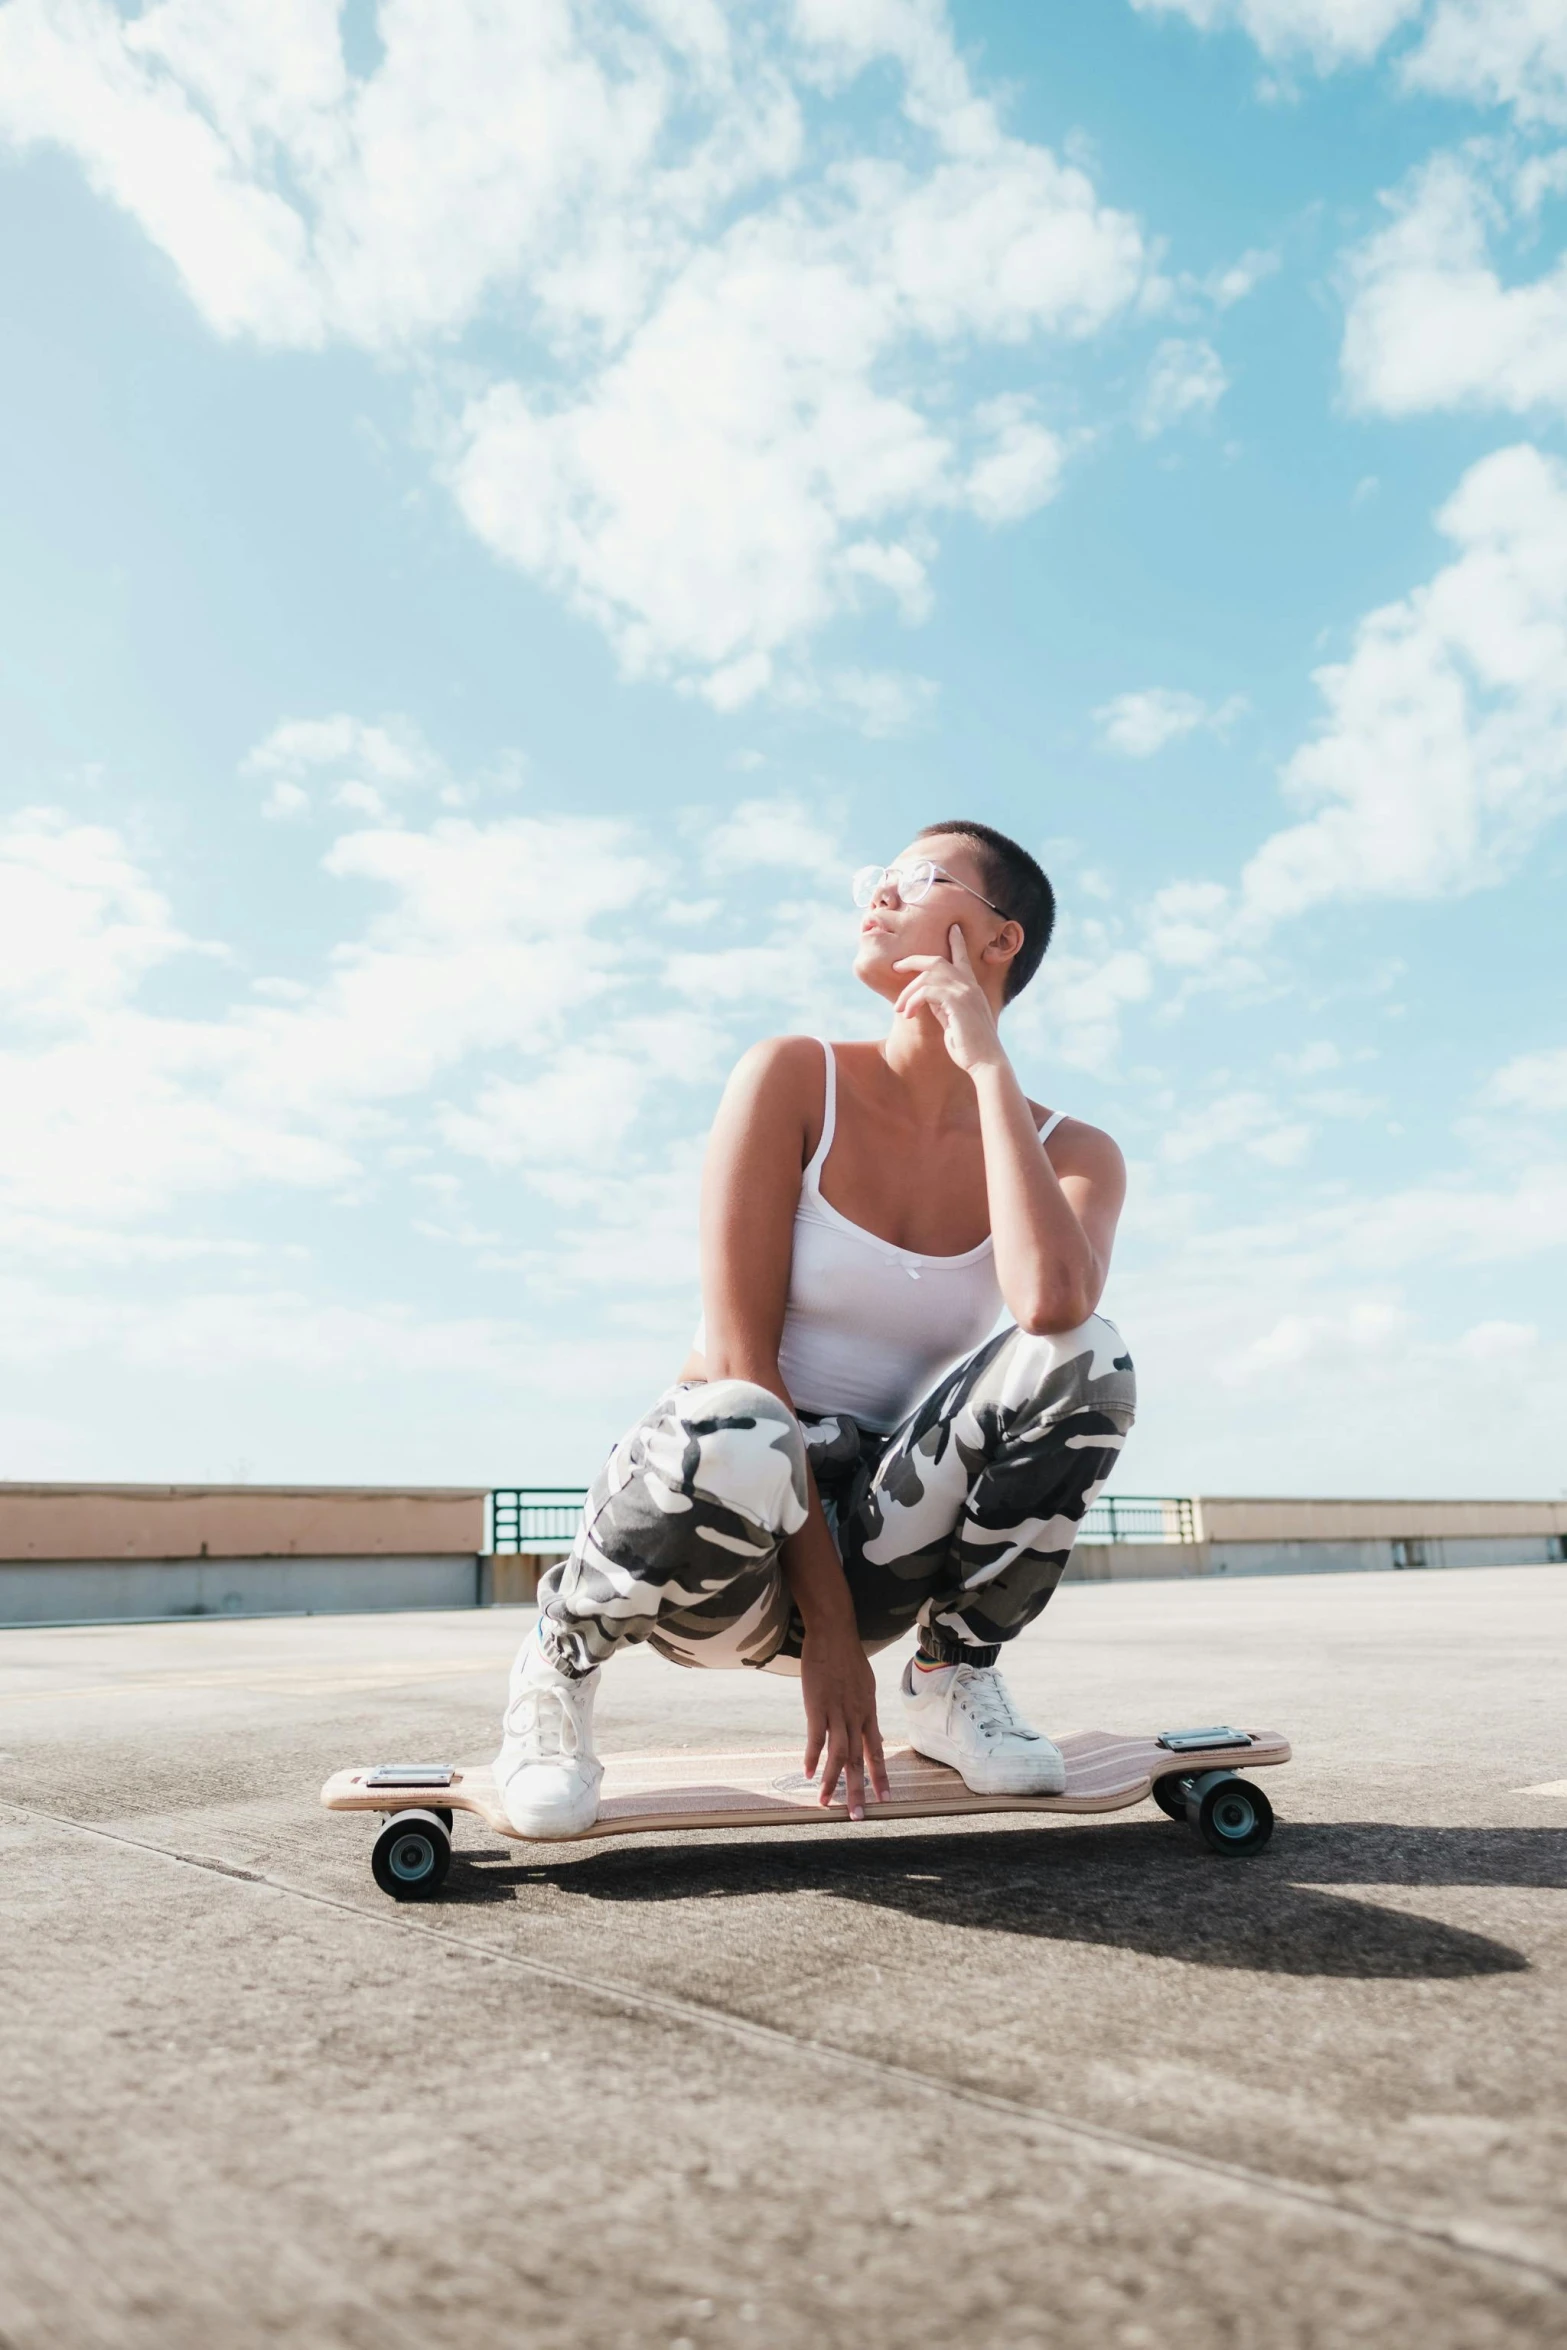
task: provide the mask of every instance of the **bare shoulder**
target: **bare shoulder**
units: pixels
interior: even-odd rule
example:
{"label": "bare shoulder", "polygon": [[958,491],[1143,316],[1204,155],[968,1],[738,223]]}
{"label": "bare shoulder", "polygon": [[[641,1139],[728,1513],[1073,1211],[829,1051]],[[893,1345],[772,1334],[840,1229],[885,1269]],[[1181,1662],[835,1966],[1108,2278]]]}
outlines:
{"label": "bare shoulder", "polygon": [[812,1036],[782,1036],[763,1039],[749,1047],[732,1069],[725,1091],[725,1112],[764,1122],[769,1128],[780,1126],[820,1129],[824,1099],[824,1058],[821,1043]]}
{"label": "bare shoulder", "polygon": [[814,1036],[777,1036],[758,1041],[746,1049],[731,1072],[730,1085],[756,1095],[807,1094],[819,1098],[823,1084],[824,1057],[821,1043]]}
{"label": "bare shoulder", "polygon": [[[1066,1116],[1050,1135],[1044,1147],[1058,1175],[1072,1174],[1125,1184],[1125,1161],[1119,1146],[1107,1132],[1087,1122]],[[1042,1105],[1029,1102],[1039,1124],[1050,1114]]]}

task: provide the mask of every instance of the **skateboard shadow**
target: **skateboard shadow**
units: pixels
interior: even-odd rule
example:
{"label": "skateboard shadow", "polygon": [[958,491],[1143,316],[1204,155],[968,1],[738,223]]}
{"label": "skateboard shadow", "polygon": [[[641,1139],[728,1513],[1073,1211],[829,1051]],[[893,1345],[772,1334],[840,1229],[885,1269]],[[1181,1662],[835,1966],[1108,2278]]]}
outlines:
{"label": "skateboard shadow", "polygon": [[902,1832],[873,1838],[775,1831],[743,1842],[699,1840],[640,1847],[599,1846],[543,1863],[458,1851],[448,1889],[460,1899],[513,1901],[537,1884],[569,1896],[633,1904],[822,1895],[964,1930],[1115,1947],[1219,1969],[1374,1979],[1447,1979],[1528,1971],[1526,1955],[1501,1941],[1376,1900],[1377,1889],[1452,1886],[1511,1888],[1567,1885],[1567,1829],[1384,1826],[1370,1823],[1286,1827],[1269,1853],[1239,1862],[1212,1857],[1174,1823],[1076,1826],[1070,1834],[1014,1828]]}

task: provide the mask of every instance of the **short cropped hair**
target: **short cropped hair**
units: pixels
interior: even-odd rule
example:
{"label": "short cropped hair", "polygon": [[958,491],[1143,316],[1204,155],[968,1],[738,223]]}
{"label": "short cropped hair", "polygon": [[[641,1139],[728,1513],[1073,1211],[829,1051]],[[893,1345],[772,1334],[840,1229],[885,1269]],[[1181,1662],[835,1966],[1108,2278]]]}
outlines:
{"label": "short cropped hair", "polygon": [[1009,1004],[1034,976],[1050,942],[1056,916],[1056,902],[1051,883],[1038,862],[1018,844],[990,826],[973,820],[952,820],[923,826],[915,838],[943,835],[962,838],[972,846],[987,896],[1007,918],[1018,923],[1024,931],[1024,940],[1008,971],[1003,1000]]}

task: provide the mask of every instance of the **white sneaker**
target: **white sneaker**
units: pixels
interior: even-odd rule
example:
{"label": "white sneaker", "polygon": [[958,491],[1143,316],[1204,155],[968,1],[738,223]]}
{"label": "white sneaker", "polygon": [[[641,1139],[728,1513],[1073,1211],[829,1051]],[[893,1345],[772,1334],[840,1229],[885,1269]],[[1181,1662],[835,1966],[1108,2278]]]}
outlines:
{"label": "white sneaker", "polygon": [[922,1673],[911,1659],[902,1682],[909,1741],[919,1753],[957,1769],[971,1791],[994,1795],[1050,1795],[1064,1792],[1066,1780],[1065,1762],[1060,1750],[1021,1718],[998,1668],[961,1665]]}
{"label": "white sneaker", "polygon": [[535,1634],[524,1643],[512,1668],[501,1750],[493,1766],[494,1782],[509,1820],[520,1835],[540,1839],[567,1838],[584,1832],[596,1819],[602,1770],[592,1745],[592,1713],[599,1671],[577,1679],[559,1672],[546,1656]]}

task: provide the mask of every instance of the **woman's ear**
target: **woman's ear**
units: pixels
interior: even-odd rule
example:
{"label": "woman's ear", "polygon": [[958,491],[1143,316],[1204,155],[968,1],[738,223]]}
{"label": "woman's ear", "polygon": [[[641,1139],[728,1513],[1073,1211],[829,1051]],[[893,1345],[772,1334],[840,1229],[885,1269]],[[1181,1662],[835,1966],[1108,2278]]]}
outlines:
{"label": "woman's ear", "polygon": [[993,964],[1009,964],[1020,951],[1025,935],[1021,925],[1013,921],[1005,921],[992,940],[988,942],[982,952],[982,959]]}

